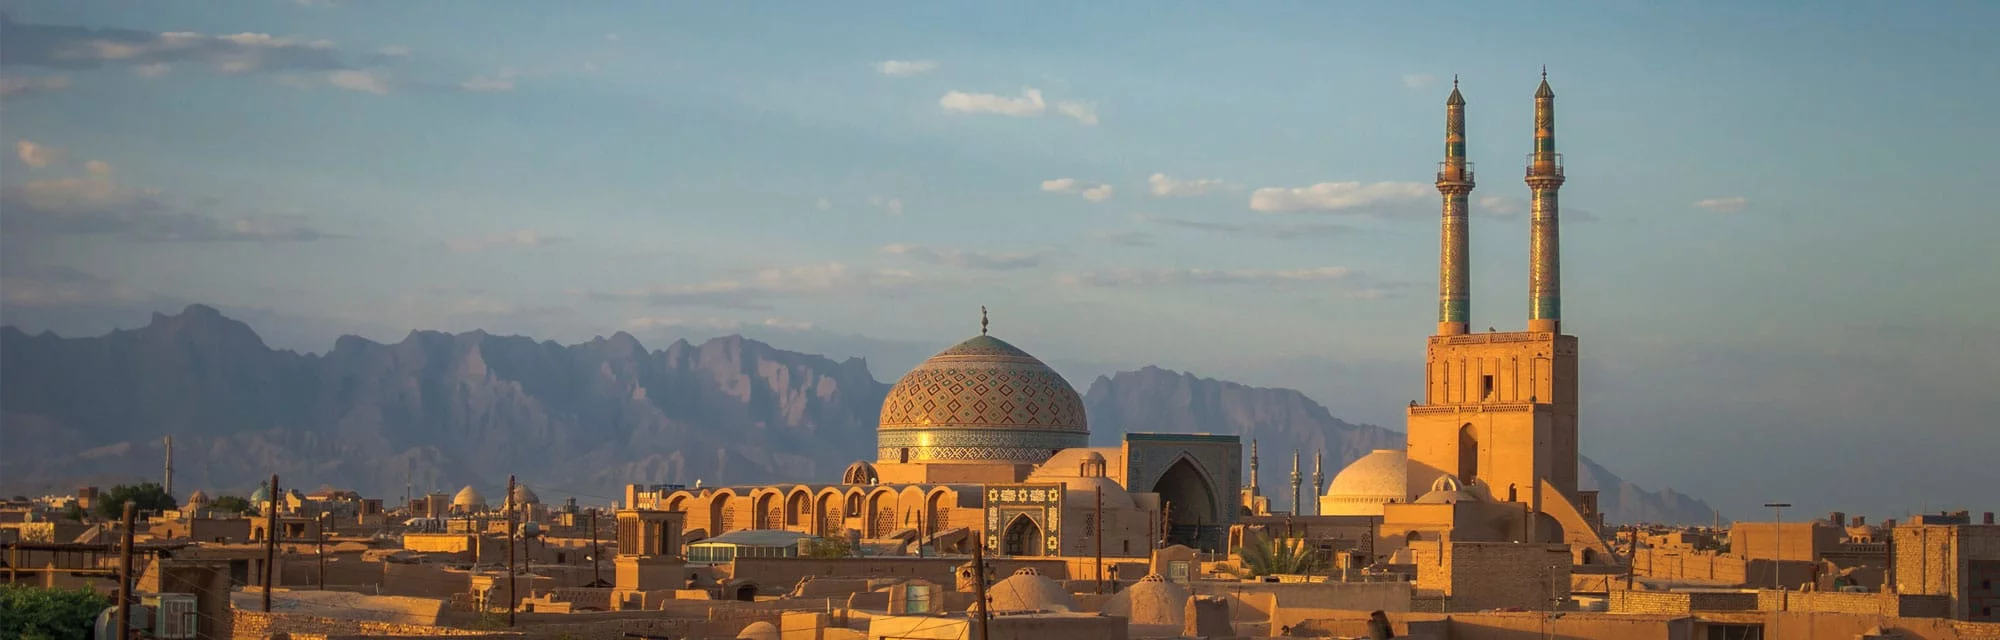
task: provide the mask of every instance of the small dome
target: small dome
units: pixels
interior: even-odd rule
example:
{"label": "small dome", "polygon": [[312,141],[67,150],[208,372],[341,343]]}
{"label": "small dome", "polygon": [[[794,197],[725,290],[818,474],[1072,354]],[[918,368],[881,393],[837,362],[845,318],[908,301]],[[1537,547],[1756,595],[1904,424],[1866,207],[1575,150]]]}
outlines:
{"label": "small dome", "polygon": [[451,502],[453,507],[467,510],[484,507],[486,503],[482,495],[471,486],[467,485],[456,494]]}
{"label": "small dome", "polygon": [[540,504],[539,498],[526,484],[515,484],[513,495],[513,502],[518,505],[533,505]]}
{"label": "small dome", "polygon": [[1072,504],[1081,504],[1088,508],[1094,503],[1098,491],[1102,491],[1105,509],[1135,509],[1136,505],[1128,491],[1114,480],[1099,474],[1105,465],[1104,456],[1100,452],[1090,449],[1065,449],[1057,453],[1028,476],[1025,482],[1036,483],[1062,483],[1065,487],[1065,498]]}
{"label": "small dome", "polygon": [[1443,475],[1436,479],[1433,483],[1430,491],[1419,497],[1414,502],[1420,504],[1451,504],[1462,502],[1477,501],[1476,496],[1465,490],[1455,478],[1449,475]]}
{"label": "small dome", "polygon": [[203,490],[197,490],[188,496],[187,503],[190,505],[206,505],[211,501],[209,496]]}
{"label": "small dome", "polygon": [[1101,614],[1127,618],[1129,624],[1159,625],[1184,625],[1187,602],[1193,595],[1183,586],[1168,582],[1156,575],[1149,576],[1107,599],[1100,609]]}
{"label": "small dome", "polygon": [[259,486],[250,495],[248,499],[252,507],[261,508],[271,500],[268,486],[264,483],[260,482]]}
{"label": "small dome", "polygon": [[779,640],[780,636],[779,630],[769,621],[758,621],[747,625],[735,636],[739,640]]}
{"label": "small dome", "polygon": [[855,485],[871,485],[879,483],[879,476],[874,466],[865,461],[856,461],[848,466],[843,473],[842,484]]}
{"label": "small dome", "polygon": [[[1028,573],[1024,570],[991,585],[987,590],[990,601],[990,611],[995,613],[1045,611],[1071,612],[1079,608],[1073,596],[1052,580],[1034,573]],[[978,607],[976,603],[967,610],[971,611]]]}
{"label": "small dome", "polygon": [[890,390],[882,406],[878,439],[879,462],[1043,462],[1056,450],[1087,446],[1088,430],[1082,398],[1071,384],[1046,364],[1007,342],[983,333],[936,354],[903,376]]}
{"label": "small dome", "polygon": [[1383,449],[1376,450],[1348,465],[1333,478],[1321,502],[1321,515],[1378,516],[1384,514],[1382,505],[1406,500],[1408,492],[1407,479],[1408,458],[1403,450]]}

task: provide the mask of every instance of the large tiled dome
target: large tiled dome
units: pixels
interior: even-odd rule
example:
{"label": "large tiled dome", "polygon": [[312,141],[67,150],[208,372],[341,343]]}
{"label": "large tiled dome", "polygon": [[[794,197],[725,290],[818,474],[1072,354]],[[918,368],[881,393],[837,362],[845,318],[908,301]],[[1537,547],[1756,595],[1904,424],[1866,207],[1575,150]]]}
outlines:
{"label": "large tiled dome", "polygon": [[1406,484],[1408,461],[1404,450],[1375,450],[1350,464],[1333,478],[1320,502],[1320,515],[1383,516],[1383,504],[1407,501],[1408,488]]}
{"label": "large tiled dome", "polygon": [[1060,449],[1085,446],[1089,436],[1082,398],[1066,380],[1038,359],[1002,340],[983,333],[935,355],[902,377],[886,396],[881,414],[878,446],[880,462],[1015,461],[1039,464]]}

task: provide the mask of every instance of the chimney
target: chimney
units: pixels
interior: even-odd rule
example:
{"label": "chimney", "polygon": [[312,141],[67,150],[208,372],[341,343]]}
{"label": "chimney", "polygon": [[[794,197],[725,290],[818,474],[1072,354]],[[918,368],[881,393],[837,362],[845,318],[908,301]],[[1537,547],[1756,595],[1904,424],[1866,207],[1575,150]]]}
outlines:
{"label": "chimney", "polygon": [[1885,519],[1882,524],[1882,527],[1886,529],[1894,529],[1897,524],[1897,519]]}
{"label": "chimney", "polygon": [[1857,515],[1852,517],[1852,526],[1857,527],[1861,527],[1866,526],[1866,520],[1865,516]]}
{"label": "chimney", "polygon": [[1829,514],[1828,519],[1834,527],[1838,528],[1845,527],[1847,522],[1847,518],[1845,513],[1838,511],[1834,511]]}
{"label": "chimney", "polygon": [[1987,525],[1995,525],[1995,516],[1994,512],[1984,512],[1982,518],[1982,524]]}

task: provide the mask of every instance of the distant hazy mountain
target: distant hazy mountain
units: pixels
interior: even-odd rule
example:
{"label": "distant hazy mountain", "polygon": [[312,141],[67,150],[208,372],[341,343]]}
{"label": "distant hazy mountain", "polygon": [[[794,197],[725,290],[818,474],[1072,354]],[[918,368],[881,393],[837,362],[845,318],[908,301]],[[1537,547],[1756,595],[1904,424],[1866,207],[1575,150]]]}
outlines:
{"label": "distant hazy mountain", "polygon": [[[275,472],[287,486],[311,489],[328,484],[399,499],[407,481],[417,493],[473,485],[492,497],[512,472],[547,498],[569,494],[599,505],[620,495],[624,483],[828,481],[853,459],[872,459],[876,417],[889,385],[875,379],[862,359],[835,361],[732,336],[648,352],[628,333],[568,346],[513,336],[413,332],[400,342],[387,345],[349,336],[321,355],[269,349],[249,326],[196,304],[175,315],[155,314],[149,326],[91,338],[67,338],[0,328],[0,493],[67,491],[76,485],[158,478],[162,462],[161,435],[174,435],[177,490],[244,491]],[[1264,444],[1263,483],[1283,495],[1291,449],[1326,451],[1327,477],[1370,449],[1401,447],[1402,435],[1375,426],[1348,424],[1294,390],[1256,388],[1150,368],[1096,379],[1085,398],[1096,440],[1109,443],[1125,430],[1234,433],[1257,438]],[[1601,504],[1614,519],[1708,521],[1707,506],[1669,491],[1647,493],[1588,463],[1585,481],[1605,488]]]}

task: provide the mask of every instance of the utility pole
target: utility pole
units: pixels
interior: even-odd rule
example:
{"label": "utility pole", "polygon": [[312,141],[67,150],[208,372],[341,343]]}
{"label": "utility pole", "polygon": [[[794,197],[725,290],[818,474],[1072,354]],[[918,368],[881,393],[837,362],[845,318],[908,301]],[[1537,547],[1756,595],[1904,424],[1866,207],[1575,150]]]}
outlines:
{"label": "utility pole", "polygon": [[168,496],[173,496],[173,438],[169,435],[164,438],[165,456],[164,483],[163,490]]}
{"label": "utility pole", "polygon": [[1095,491],[1095,507],[1094,524],[1096,580],[1096,593],[1100,594],[1104,593],[1103,540],[1103,492],[1101,486],[1096,486]]}
{"label": "utility pole", "polygon": [[266,520],[266,547],[263,582],[262,611],[268,614],[271,610],[272,590],[274,583],[278,528],[277,512],[280,488],[278,475],[273,473],[269,486]]}
{"label": "utility pole", "polygon": [[318,589],[324,592],[326,580],[326,566],[325,543],[328,535],[327,528],[328,521],[327,514],[322,513],[319,518],[319,530],[316,542],[316,553],[318,560]]}
{"label": "utility pole", "polygon": [[591,555],[593,566],[593,587],[600,585],[601,580],[599,556],[601,552],[598,539],[597,524],[597,509],[593,507],[589,509],[591,543],[592,551]]}
{"label": "utility pole", "polygon": [[973,640],[988,640],[988,616],[986,578],[983,550],[984,542],[984,534],[978,536],[973,547],[973,557],[975,588],[975,605],[976,609],[978,637]]}
{"label": "utility pole", "polygon": [[1173,505],[1171,501],[1164,501],[1160,524],[1160,542],[1159,546],[1163,548],[1168,545],[1171,532],[1171,514]]}
{"label": "utility pole", "polygon": [[131,638],[130,610],[133,599],[132,589],[134,584],[132,568],[134,558],[133,549],[135,530],[135,501],[128,499],[123,506],[122,521],[123,528],[120,558],[118,598],[117,607],[118,640],[126,640]]}
{"label": "utility pole", "polygon": [[508,626],[512,628],[515,624],[515,612],[518,602],[516,595],[516,555],[515,548],[516,522],[513,499],[516,481],[515,476],[509,475],[506,497],[506,508],[507,528],[506,541],[508,548],[508,567],[507,586]]}
{"label": "utility pole", "polygon": [[1783,562],[1782,555],[1782,509],[1793,506],[1789,503],[1766,503],[1762,506],[1774,509],[1774,541],[1773,590],[1782,590],[1783,588],[1780,576],[1782,571]]}

